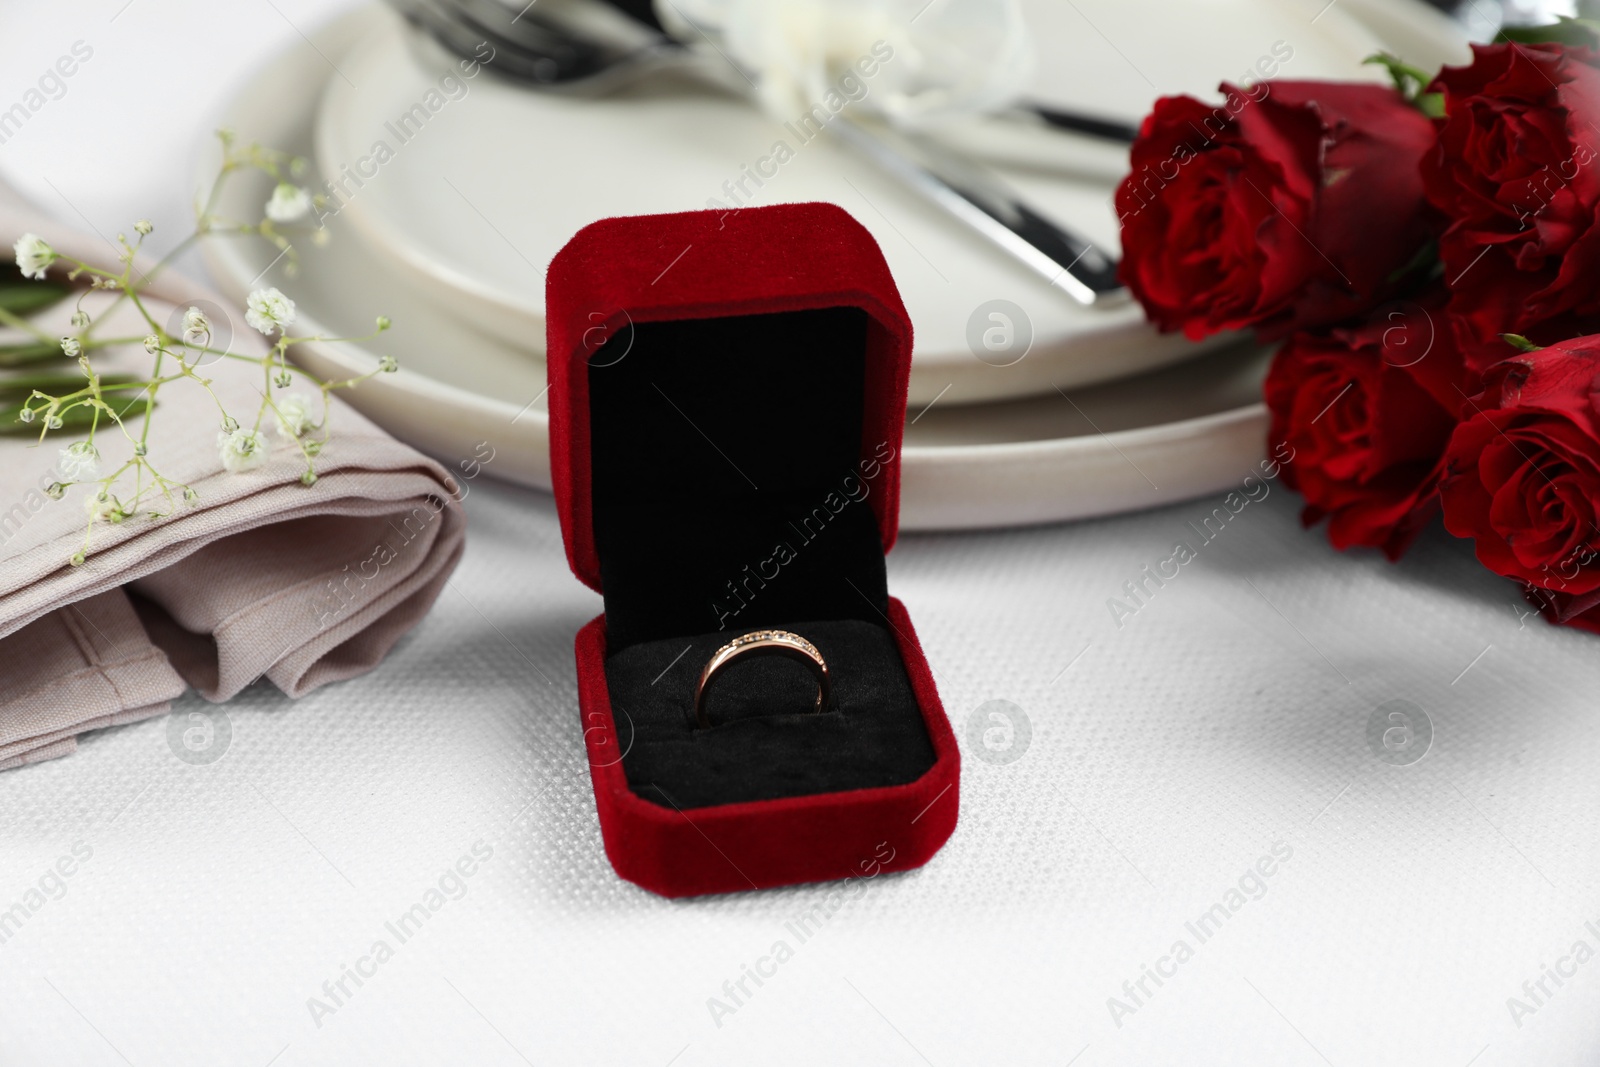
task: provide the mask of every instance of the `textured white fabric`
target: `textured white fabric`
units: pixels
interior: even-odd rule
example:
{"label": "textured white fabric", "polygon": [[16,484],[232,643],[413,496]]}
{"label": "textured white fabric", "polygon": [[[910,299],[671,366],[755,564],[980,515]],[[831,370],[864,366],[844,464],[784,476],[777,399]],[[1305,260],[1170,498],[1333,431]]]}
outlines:
{"label": "textured white fabric", "polygon": [[[668,903],[617,880],[603,858],[575,703],[571,637],[600,603],[568,574],[550,498],[471,482],[467,555],[435,609],[378,671],[291,701],[260,685],[220,708],[188,695],[169,716],[87,737],[75,756],[0,774],[0,1065],[145,1065],[674,1064],[1252,1064],[1425,1067],[1591,1065],[1600,1049],[1600,959],[1586,961],[1516,1026],[1506,1004],[1600,925],[1599,639],[1525,619],[1514,589],[1479,569],[1465,546],[1433,533],[1400,565],[1338,555],[1298,526],[1288,493],[1251,504],[1119,630],[1104,603],[1211,512],[1215,499],[1095,523],[982,535],[907,537],[890,559],[891,587],[913,614],[964,747],[961,826],[925,870],[876,880],[803,945],[784,925],[828,897],[822,886]],[[67,42],[94,33],[96,63],[0,154],[6,176],[52,198],[46,177],[110,233],[143,211],[178,222],[189,182],[178,160],[234,77],[325,15],[308,2],[236,5],[165,2],[108,3],[29,6],[0,47],[7,101]],[[1415,702],[1434,724],[1432,750],[1408,767],[1379,761],[1366,736],[1373,710],[1395,698]],[[1033,730],[1026,752],[1009,764],[978,759],[965,720],[996,698],[1020,705]],[[1293,854],[1206,944],[1185,932],[1280,840]],[[493,853],[404,945],[386,930],[480,840]],[[1118,1029],[1106,1003],[1187,935],[1195,953]],[[795,954],[718,1028],[705,1005],[781,938]],[[317,1027],[306,1004],[382,937],[395,953]],[[230,738],[221,760],[186,764],[168,743],[171,728]],[[123,97],[163,100],[138,135],[176,152],[135,151]]]}
{"label": "textured white fabric", "polygon": [[[575,702],[572,635],[600,604],[568,574],[550,498],[476,481],[470,489],[467,556],[434,610],[378,671],[291,701],[260,685],[224,706],[232,739],[221,760],[192,766],[168,747],[171,723],[219,709],[189,695],[166,717],[88,737],[73,758],[0,775],[0,907],[10,907],[79,841],[94,855],[0,947],[6,1064],[118,1062],[107,1041],[135,1064],[268,1063],[313,1064],[518,1063],[599,1063],[725,1063],[1061,1063],[1150,1064],[1441,1064],[1548,1064],[1587,1064],[1600,1043],[1600,962],[1587,962],[1516,1028],[1505,1002],[1593,933],[1600,753],[1592,693],[1600,682],[1596,639],[1524,618],[1513,588],[1481,571],[1464,545],[1434,533],[1400,566],[1335,553],[1298,526],[1289,494],[1274,490],[1201,547],[1193,530],[1216,500],[1093,523],[982,535],[908,537],[891,557],[891,588],[909,604],[959,734],[965,758],[961,822],[947,848],[923,871],[874,880],[803,945],[784,925],[828,898],[826,885],[669,903],[617,880],[602,852]],[[1366,736],[1373,709],[1398,697],[1422,707],[1435,729],[1431,751],[1406,767],[1379,761]],[[975,708],[999,698],[1021,707],[1033,733],[1020,759],[986,763],[966,725]],[[1182,538],[1199,554],[1118,630],[1104,602]],[[406,944],[387,929],[479,841],[493,854]],[[1205,944],[1186,931],[1279,841],[1292,854]],[[1195,953],[1118,1029],[1106,1004],[1182,938]],[[306,1003],[381,940],[395,953],[318,1028]],[[795,954],[718,1028],[706,1004],[783,939]]]}

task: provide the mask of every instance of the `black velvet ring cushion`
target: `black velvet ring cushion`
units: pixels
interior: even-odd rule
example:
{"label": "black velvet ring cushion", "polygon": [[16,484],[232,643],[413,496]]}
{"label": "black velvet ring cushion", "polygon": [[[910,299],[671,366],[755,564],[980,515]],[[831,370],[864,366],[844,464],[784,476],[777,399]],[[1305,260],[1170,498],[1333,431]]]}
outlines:
{"label": "black velvet ring cushion", "polygon": [[920,777],[934,762],[934,753],[891,632],[884,625],[857,620],[825,620],[778,625],[811,640],[829,665],[833,689],[829,709],[813,711],[817,683],[805,666],[778,654],[751,654],[734,661],[712,684],[708,706],[710,729],[696,728],[692,713],[700,668],[730,635],[718,632],[640,643],[610,654],[605,665],[618,744],[624,749],[623,766],[633,793],[661,805],[687,808],[908,783]]}
{"label": "black velvet ring cushion", "polygon": [[[615,336],[588,360],[593,527],[604,589],[607,635],[606,677],[625,774],[634,794],[665,807],[690,808],[902,784],[919,779],[935,762],[933,746],[888,620],[883,543],[869,499],[898,443],[863,438],[868,315],[857,307],[832,307],[765,314],[639,323]],[[789,629],[816,644],[829,666],[834,697],[828,710],[812,712],[816,683],[804,666],[778,655],[746,654],[715,680],[709,700],[710,729],[695,727],[695,689],[701,669],[716,649],[740,633],[763,628]]]}

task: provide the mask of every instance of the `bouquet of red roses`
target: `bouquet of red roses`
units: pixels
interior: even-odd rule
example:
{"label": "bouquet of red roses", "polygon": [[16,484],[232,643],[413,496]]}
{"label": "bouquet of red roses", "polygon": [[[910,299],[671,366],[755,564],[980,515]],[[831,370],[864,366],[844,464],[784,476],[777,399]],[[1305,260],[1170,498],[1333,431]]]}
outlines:
{"label": "bouquet of red roses", "polygon": [[1374,546],[1397,559],[1437,513],[1451,533],[1472,539],[1482,564],[1518,581],[1548,619],[1600,632],[1600,39],[1593,24],[1565,19],[1559,26],[1509,33],[1502,43],[1475,47],[1472,63],[1431,76],[1384,55],[1396,86],[1285,80],[1221,88],[1226,102],[1217,108],[1185,96],[1159,99],[1132,149],[1132,171],[1115,193],[1124,244],[1123,279],[1157,327],[1197,338],[1222,330],[1253,329],[1262,340],[1282,340],[1264,385],[1273,451],[1294,457],[1282,476],[1304,499],[1307,525],[1325,518],[1335,547]]}

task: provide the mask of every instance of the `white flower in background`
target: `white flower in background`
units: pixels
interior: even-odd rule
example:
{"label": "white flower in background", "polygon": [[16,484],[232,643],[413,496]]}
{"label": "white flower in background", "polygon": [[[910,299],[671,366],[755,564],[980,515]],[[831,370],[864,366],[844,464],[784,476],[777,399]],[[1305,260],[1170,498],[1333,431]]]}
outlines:
{"label": "white flower in background", "polygon": [[262,465],[267,459],[268,446],[265,437],[257,431],[241,428],[218,434],[217,443],[221,460],[226,470],[235,473],[246,471]]}
{"label": "white flower in background", "polygon": [[1033,71],[1034,53],[1018,0],[848,0],[655,0],[656,15],[676,38],[690,44],[705,36],[755,78],[761,105],[782,121],[800,121],[809,113],[825,121],[852,100],[900,125],[915,126],[949,117],[997,109],[1015,100]]}
{"label": "white flower in background", "polygon": [[190,306],[185,313],[182,322],[182,338],[185,344],[194,347],[203,347],[208,343],[211,332],[211,325],[208,318],[198,307]]}
{"label": "white flower in background", "polygon": [[161,344],[159,339],[154,335],[147,335],[143,341],[143,346],[149,354],[154,355],[161,350]]}
{"label": "white flower in background", "polygon": [[60,450],[58,470],[63,480],[70,482],[79,482],[93,478],[98,474],[100,457],[96,448],[89,441],[80,441]]}
{"label": "white flower in background", "polygon": [[46,270],[56,258],[54,250],[45,242],[35,234],[25,233],[14,242],[16,263],[25,277],[43,279],[46,275]]}
{"label": "white flower in background", "polygon": [[312,400],[306,395],[299,393],[285,393],[274,398],[278,430],[287,439],[297,439],[313,426]]}
{"label": "white flower in background", "polygon": [[265,204],[264,211],[267,218],[278,223],[290,223],[304,216],[311,208],[311,197],[306,189],[284,182],[276,186],[271,197]]}
{"label": "white flower in background", "polygon": [[77,358],[81,353],[81,345],[78,339],[70,336],[63,336],[60,340],[60,344],[64,355],[70,358]]}
{"label": "white flower in background", "polygon": [[141,236],[148,236],[153,230],[153,224],[147,219],[141,218],[134,223],[134,230]]}
{"label": "white flower in background", "polygon": [[269,337],[276,331],[282,330],[293,323],[296,314],[295,303],[274,287],[252,291],[247,298],[246,322],[252,327]]}

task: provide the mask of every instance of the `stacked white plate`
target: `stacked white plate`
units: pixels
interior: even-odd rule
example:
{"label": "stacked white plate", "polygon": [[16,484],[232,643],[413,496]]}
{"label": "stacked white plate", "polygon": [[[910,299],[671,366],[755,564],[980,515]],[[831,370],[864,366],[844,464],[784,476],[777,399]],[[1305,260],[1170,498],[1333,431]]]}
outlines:
{"label": "stacked white plate", "polygon": [[[310,343],[293,350],[301,364],[326,377],[364,373],[381,353],[396,356],[402,371],[370,380],[346,398],[394,434],[450,462],[474,456],[484,440],[495,448],[494,474],[548,488],[542,268],[579,227],[602,216],[699,209],[789,132],[749,103],[682,78],[659,78],[602,98],[538,93],[484,71],[465,79],[456,61],[377,5],[334,22],[266,67],[231,104],[225,120],[242,138],[311,157],[313,187],[331,179],[341,194],[325,248],[301,241],[296,275],[262,241],[211,242],[207,258],[221,288],[240,300],[251,289],[273,283],[299,302],[302,331],[363,335],[380,313],[396,326],[372,345]],[[878,238],[912,316],[917,335],[904,459],[902,526],[911,529],[999,526],[1132,510],[1215,491],[1241,479],[1261,454],[1266,427],[1258,392],[1266,354],[1226,337],[1206,348],[1152,331],[1134,304],[1084,309],[827,137],[807,142],[757,193],[754,203],[825,200],[842,204]],[[1423,66],[1464,59],[1466,46],[1452,24],[1415,0],[1218,0],[1198,6],[1154,0],[1029,0],[1023,5],[1041,57],[1033,97],[1078,110],[1137,120],[1160,93],[1208,93],[1288,46],[1278,77],[1377,78],[1360,60],[1383,47]],[[1126,167],[1126,149],[992,118],[947,131],[948,140],[991,165],[1035,203],[1105,247],[1118,248],[1110,192]],[[257,218],[270,186],[245,176],[229,185],[219,210],[232,218]],[[1032,340],[997,354],[973,342],[997,322]]]}

